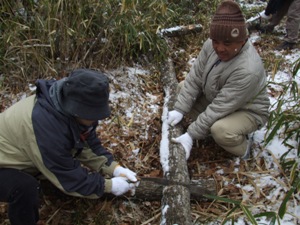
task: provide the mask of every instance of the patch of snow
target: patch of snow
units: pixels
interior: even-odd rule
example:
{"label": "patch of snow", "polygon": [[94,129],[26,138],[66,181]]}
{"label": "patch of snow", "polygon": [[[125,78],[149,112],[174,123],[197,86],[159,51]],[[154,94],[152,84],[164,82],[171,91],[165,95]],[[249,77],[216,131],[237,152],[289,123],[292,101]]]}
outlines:
{"label": "patch of snow", "polygon": [[167,105],[169,102],[170,95],[170,91],[167,87],[165,90],[165,94],[163,110],[162,115],[162,133],[160,145],[160,162],[162,166],[163,170],[163,173],[166,174],[169,170],[169,131],[169,126],[167,122],[168,109]]}

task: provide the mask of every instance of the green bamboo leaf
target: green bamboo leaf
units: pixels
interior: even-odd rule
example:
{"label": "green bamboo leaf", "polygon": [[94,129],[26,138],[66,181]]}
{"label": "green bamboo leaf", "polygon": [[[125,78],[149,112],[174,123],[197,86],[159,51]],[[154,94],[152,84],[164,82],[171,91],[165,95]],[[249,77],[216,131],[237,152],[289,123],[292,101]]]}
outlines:
{"label": "green bamboo leaf", "polygon": [[300,59],[299,59],[294,63],[293,72],[293,76],[295,77],[300,69]]}
{"label": "green bamboo leaf", "polygon": [[284,170],[286,170],[292,168],[295,163],[295,160],[291,160],[293,161],[287,161],[281,162],[281,165]]}
{"label": "green bamboo leaf", "polygon": [[221,225],[223,225],[227,223],[227,222],[231,220],[231,224],[234,225],[234,218],[232,217],[228,217],[230,218],[227,218],[223,221]]}
{"label": "green bamboo leaf", "polygon": [[297,100],[298,98],[298,85],[296,81],[293,81],[291,85],[290,91],[294,98],[294,100]]}
{"label": "green bamboo leaf", "polygon": [[226,223],[227,221],[231,220],[231,223],[234,224],[234,218],[229,216],[232,214],[238,207],[239,209],[239,205],[235,205],[235,207],[234,207],[228,212],[227,212],[225,220],[222,222],[222,225]]}
{"label": "green bamboo leaf", "polygon": [[235,205],[228,213],[227,211],[226,217],[229,217],[235,210],[239,208],[239,205]]}
{"label": "green bamboo leaf", "polygon": [[241,202],[239,201],[230,199],[217,196],[213,195],[205,194],[204,197],[211,199],[218,200],[223,202],[230,203],[237,205],[240,205]]}
{"label": "green bamboo leaf", "polygon": [[299,185],[300,183],[300,179],[298,176],[298,178],[295,182],[295,183],[290,190],[286,193],[285,197],[282,202],[278,211],[278,214],[281,219],[283,218],[286,212],[286,210],[287,206],[286,206],[290,198]]}
{"label": "green bamboo leaf", "polygon": [[247,207],[241,204],[240,206],[243,211],[251,223],[251,224],[256,225],[257,225],[257,223],[254,217],[250,211]]}
{"label": "green bamboo leaf", "polygon": [[296,179],[299,173],[298,168],[298,164],[294,159],[293,164],[291,170],[290,176],[290,180],[293,181]]}
{"label": "green bamboo leaf", "polygon": [[284,115],[281,115],[278,120],[277,124],[274,127],[271,132],[268,136],[266,140],[266,145],[273,139],[279,130],[285,118],[284,119]]}
{"label": "green bamboo leaf", "polygon": [[262,212],[264,213],[260,213],[253,216],[256,218],[262,217],[266,217],[267,219],[271,219],[269,224],[267,225],[275,225],[276,219],[277,217],[275,212]]}

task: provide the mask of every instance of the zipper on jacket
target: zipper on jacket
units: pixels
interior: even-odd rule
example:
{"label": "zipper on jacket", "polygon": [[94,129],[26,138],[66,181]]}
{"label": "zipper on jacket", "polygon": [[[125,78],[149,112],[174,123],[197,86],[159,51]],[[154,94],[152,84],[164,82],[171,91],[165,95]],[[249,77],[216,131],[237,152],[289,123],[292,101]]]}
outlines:
{"label": "zipper on jacket", "polygon": [[221,61],[221,59],[218,59],[212,66],[208,72],[206,76],[205,81],[203,88],[203,92],[204,92],[208,77],[210,73],[214,67],[218,66]]}

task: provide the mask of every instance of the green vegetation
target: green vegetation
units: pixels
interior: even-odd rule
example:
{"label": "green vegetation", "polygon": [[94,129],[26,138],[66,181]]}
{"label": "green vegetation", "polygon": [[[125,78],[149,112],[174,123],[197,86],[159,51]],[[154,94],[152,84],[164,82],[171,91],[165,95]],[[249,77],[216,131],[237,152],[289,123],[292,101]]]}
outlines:
{"label": "green vegetation", "polygon": [[198,23],[203,23],[210,15],[218,1],[176,1],[158,0],[150,1],[144,0],[140,1],[136,0],[81,0],[77,1],[67,0],[25,0],[13,2],[8,0],[4,0],[0,4],[0,70],[3,76],[8,77],[12,86],[18,89],[27,81],[36,79],[40,77],[61,77],[62,72],[76,67],[103,68],[142,62],[145,57],[152,63],[158,63],[165,59],[168,52],[166,41],[156,34],[160,29],[174,26]]}
{"label": "green vegetation", "polygon": [[[282,202],[278,212],[279,217],[282,218],[286,212],[287,203],[294,194],[299,193],[300,187],[299,161],[300,153],[300,115],[299,117],[300,107],[299,103],[300,101],[300,94],[298,85],[295,79],[297,74],[300,70],[300,58],[294,64],[291,73],[292,76],[290,81],[287,83],[281,83],[283,92],[279,97],[275,109],[271,112],[270,119],[268,124],[269,130],[266,140],[266,145],[273,139],[275,135],[279,135],[283,137],[283,142],[281,143],[289,149],[289,150],[283,154],[280,158],[281,171],[286,178],[289,182],[288,185],[289,189],[285,196],[284,200]],[[298,144],[297,154],[296,152],[297,157],[292,159],[288,156],[290,152],[295,150],[292,141]],[[283,107],[283,105],[290,106],[288,107]]]}

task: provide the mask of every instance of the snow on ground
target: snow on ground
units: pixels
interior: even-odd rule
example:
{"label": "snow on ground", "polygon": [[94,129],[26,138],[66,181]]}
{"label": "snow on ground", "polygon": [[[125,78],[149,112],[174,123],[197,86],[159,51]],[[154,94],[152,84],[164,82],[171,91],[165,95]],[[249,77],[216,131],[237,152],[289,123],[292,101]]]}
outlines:
{"label": "snow on ground", "polygon": [[[261,150],[257,148],[253,150],[255,150],[255,154],[263,153],[261,155],[265,160],[268,164],[268,169],[275,172],[270,176],[258,176],[254,183],[259,184],[259,188],[262,189],[267,186],[272,188],[273,191],[270,191],[268,196],[265,197],[275,204],[273,205],[269,205],[265,207],[265,210],[270,211],[277,211],[279,208],[282,201],[285,196],[284,195],[288,189],[288,185],[285,180],[280,173],[280,166],[277,161],[283,154],[289,150],[287,147],[282,144],[283,139],[278,135],[266,146]],[[297,199],[291,201],[288,207],[287,212],[284,217],[280,222],[282,224],[296,224],[300,222],[300,213],[298,204],[300,199],[299,193],[296,195]],[[275,76],[272,80],[272,85],[268,86],[274,88],[278,83],[277,87],[282,87],[279,85],[285,82],[289,82],[292,78],[291,73],[286,71],[278,71]],[[300,52],[298,49],[294,49],[291,54],[286,55],[282,55],[282,52],[276,52],[276,55],[283,56],[288,64],[292,67],[295,61],[300,58]],[[266,133],[266,129],[265,127],[255,133],[254,138],[256,146],[260,146],[262,141],[263,141]],[[290,145],[296,147],[289,154],[286,158],[297,158],[297,147],[299,143],[294,141],[290,141]],[[299,70],[294,80],[298,83],[299,88],[300,86],[300,72]],[[276,105],[277,97],[270,97],[270,101]],[[282,107],[289,108],[289,106],[285,105]],[[290,97],[287,94],[286,98]]]}
{"label": "snow on ground", "polygon": [[[154,95],[145,89],[145,81],[151,80],[151,76],[150,71],[141,68],[138,66],[135,68],[124,67],[113,71],[108,72],[111,82],[110,100],[115,113],[111,119],[99,122],[107,125],[117,118],[122,123],[128,128],[137,121],[140,127],[139,138],[148,139],[148,130],[149,126],[147,119],[151,115],[160,113],[160,101],[168,102],[168,90],[165,90],[164,99],[160,99],[159,93]],[[263,157],[266,163],[266,166],[269,173],[259,173],[255,171],[251,174],[253,183],[242,186],[240,183],[231,183],[242,190],[243,194],[243,202],[247,202],[252,199],[263,196],[267,200],[250,208],[252,214],[268,211],[273,212],[277,212],[284,197],[286,192],[289,188],[286,178],[281,173],[281,169],[278,160],[288,149],[282,143],[283,140],[280,135],[276,136],[266,147],[263,142],[268,128],[264,127],[254,133],[253,156],[258,158]],[[269,75],[268,78],[271,83],[269,85],[269,92],[282,90],[282,83],[289,82],[293,79],[300,85],[300,70],[294,79],[289,68],[300,58],[300,53],[299,49],[295,49],[287,54],[283,52],[275,51],[275,55],[283,58],[285,62],[285,66],[280,68],[274,76]],[[160,145],[160,161],[164,171],[168,171],[168,135],[168,126],[165,122],[168,110],[164,107],[160,117],[163,123],[161,132],[162,138]],[[300,224],[300,198],[299,191],[289,203],[284,218],[279,220],[281,224],[288,225]],[[296,148],[292,151],[287,157],[294,158],[298,156],[296,150],[299,143],[291,141],[290,144]],[[259,33],[252,33],[250,39],[254,43],[263,40]],[[245,225],[250,223],[245,222],[245,216],[241,215],[235,222],[236,225]],[[131,148],[134,158],[138,154],[139,150],[133,141]],[[277,96],[270,96],[270,100],[272,105],[271,110],[276,108]],[[263,224],[268,224],[271,222],[266,218],[258,218],[256,223]],[[240,1],[244,7],[257,7],[258,4],[249,4],[245,1]],[[120,142],[111,140],[110,147],[113,148]],[[260,1],[255,1],[263,6],[267,3]],[[235,164],[240,165],[240,159],[237,158]],[[223,174],[224,170],[220,170],[216,173]],[[220,224],[216,221],[210,224]],[[283,105],[288,109],[289,105]],[[130,130],[124,130],[125,134]],[[276,220],[275,225],[280,223]],[[166,206],[163,210],[168,210]],[[224,185],[228,184],[225,180]],[[192,58],[189,63],[193,62]]]}
{"label": "snow on ground", "polygon": [[[147,119],[152,118],[150,117],[159,113],[159,98],[160,94],[155,95],[150,92],[146,87],[148,81],[151,80],[151,75],[149,71],[144,69],[137,66],[136,68],[130,67],[124,67],[114,70],[106,72],[110,80],[110,99],[111,107],[113,110],[111,119],[99,122],[109,124],[114,120],[118,120],[120,124],[125,125],[124,132],[130,131],[125,129],[136,125],[140,126],[139,133],[139,138],[147,140],[148,138],[148,132],[149,124]],[[137,154],[139,149],[132,149]],[[112,141],[110,145],[115,145]],[[117,144],[118,140],[114,143]]]}
{"label": "snow on ground", "polygon": [[[282,138],[278,135],[266,146],[264,146],[264,141],[267,130],[265,126],[254,133],[253,157],[263,157],[266,163],[266,166],[269,173],[263,173],[253,172],[251,175],[254,183],[243,186],[239,183],[231,183],[241,189],[243,193],[243,202],[246,202],[254,198],[258,198],[265,194],[265,200],[267,204],[262,203],[250,208],[252,215],[267,211],[274,212],[278,211],[281,203],[285,196],[285,194],[289,189],[289,185],[285,177],[281,175],[279,160],[280,156],[288,150],[282,143]],[[113,84],[110,97],[113,107],[120,107],[124,104],[126,104],[123,117],[129,124],[132,119],[139,121],[143,121],[143,117],[147,117],[148,114],[159,113],[159,107],[157,104],[158,97],[149,93],[143,91],[143,85],[139,86],[140,79],[136,78],[140,76],[150,76],[149,71],[136,68],[123,68],[118,71],[113,71],[110,75]],[[164,171],[168,171],[168,142],[168,126],[165,121],[168,112],[166,107],[163,107],[163,111],[161,117],[163,123],[162,127],[160,151],[160,161]],[[273,90],[281,91],[281,84],[287,82],[293,79],[300,85],[300,71],[295,78],[291,77],[291,71],[283,67],[273,76],[267,76],[270,82],[269,88]],[[296,224],[300,222],[300,206],[298,206],[300,197],[298,192],[295,199],[292,199],[288,205],[287,212],[283,219],[279,220],[281,224],[289,225],[290,224]],[[296,60],[300,58],[300,51],[296,49],[287,54],[283,54],[283,52],[276,52],[276,55],[284,58],[286,65],[293,66]],[[295,158],[297,153],[296,150],[298,143],[291,141],[290,144],[295,147],[294,151],[291,151],[288,157]],[[235,222],[236,225],[246,225],[245,216],[241,215]],[[267,224],[271,222],[266,218],[262,217],[257,219],[257,223],[262,224]],[[274,104],[273,109],[276,107],[277,97],[270,96],[270,101]],[[256,37],[252,36],[252,42],[261,41],[260,37],[256,33]],[[166,88],[163,101],[168,103],[168,91]],[[239,165],[241,159],[237,158],[235,164]],[[132,85],[128,85],[128,80],[122,79],[130,79]],[[147,138],[147,131],[145,127],[145,138]],[[129,76],[122,76],[125,72]],[[141,127],[146,126],[146,124],[141,124]],[[128,96],[131,100],[128,103]],[[218,173],[222,174],[221,169]],[[275,224],[279,224],[277,220]]]}
{"label": "snow on ground", "polygon": [[[289,188],[286,178],[281,173],[280,169],[279,159],[288,149],[282,143],[283,139],[278,135],[265,147],[263,142],[268,128],[264,127],[254,133],[253,156],[258,158],[263,157],[266,163],[266,166],[269,173],[263,173],[253,172],[252,175],[253,182],[244,186],[238,183],[232,183],[242,190],[243,194],[243,203],[253,198],[258,198],[264,195],[267,203],[261,202],[261,204],[251,207],[250,210],[253,215],[262,212],[270,211],[271,212],[277,212],[284,197]],[[153,96],[149,93],[141,93],[138,87],[132,85],[131,88],[126,87],[123,91],[116,90],[112,90],[111,101],[120,105],[127,96],[134,96],[138,99],[126,110],[126,116],[128,120],[139,116],[141,117],[146,116],[140,110],[140,106],[145,104],[147,107],[142,109],[152,113],[158,113],[158,107],[156,104],[157,96]],[[299,49],[295,49],[287,54],[283,52],[275,51],[275,55],[283,58],[285,62],[285,66],[279,69],[274,77],[269,74],[268,78],[270,82],[269,87],[270,91],[282,91],[282,83],[290,82],[293,78],[300,85],[300,70],[295,78],[292,77],[290,68],[292,68],[296,60],[300,59],[300,53]],[[279,224],[290,225],[300,223],[300,206],[298,206],[300,199],[299,192],[295,198],[290,201],[287,208],[287,212],[283,219],[276,220],[275,224]],[[168,171],[168,143],[168,126],[165,121],[168,111],[164,106],[161,118],[163,123],[162,126],[162,138],[160,148],[160,161],[164,171]],[[150,74],[147,71],[133,68],[123,68],[122,74],[125,70],[128,74],[127,79],[131,79],[134,85],[137,81],[136,76],[146,76]],[[291,141],[290,144],[295,147],[294,151],[291,151],[288,157],[293,158],[297,157],[297,147],[298,143]],[[259,33],[252,33],[250,39],[252,43],[262,41]],[[245,216],[241,215],[235,222],[236,225],[243,225],[247,224]],[[275,109],[278,96],[272,97],[270,94],[270,99],[272,106],[270,110]],[[264,217],[257,218],[257,223],[262,224],[269,224],[270,220]],[[116,76],[112,77],[114,83],[122,86],[125,82],[123,83],[122,79],[117,81]],[[168,90],[165,90],[165,95],[164,102],[168,102]],[[237,158],[235,162],[238,166],[241,160]],[[243,5],[246,7],[252,7],[252,5]],[[283,105],[287,108],[291,106]],[[221,169],[219,173],[224,173]],[[215,225],[216,222],[210,223]]]}

